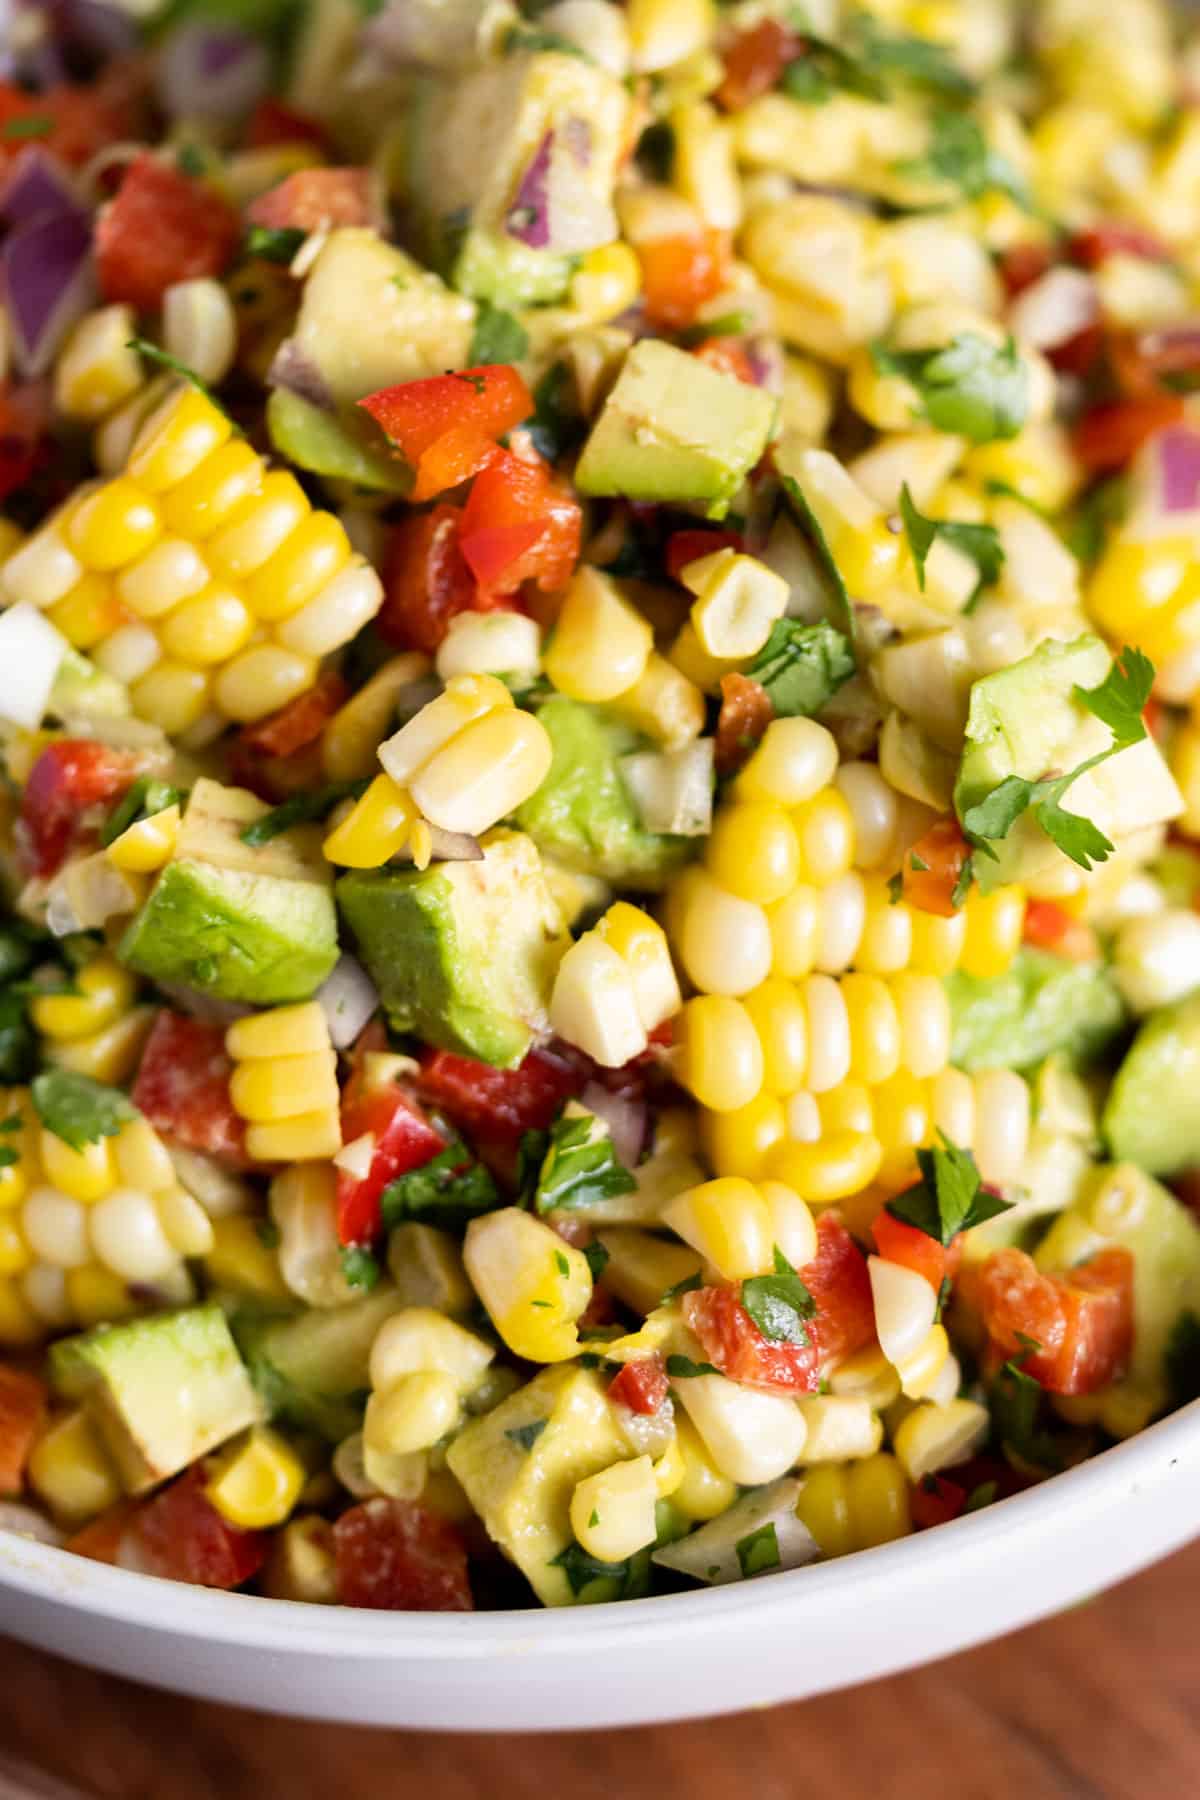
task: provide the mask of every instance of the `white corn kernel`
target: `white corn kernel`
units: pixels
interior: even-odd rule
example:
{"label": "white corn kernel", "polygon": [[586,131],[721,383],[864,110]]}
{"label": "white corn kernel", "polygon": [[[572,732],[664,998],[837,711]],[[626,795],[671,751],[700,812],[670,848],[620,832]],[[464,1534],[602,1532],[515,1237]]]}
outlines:
{"label": "white corn kernel", "polygon": [[899,1368],[916,1351],[935,1323],[937,1297],[930,1283],[913,1269],[872,1255],[868,1262],[878,1340],[889,1361]]}
{"label": "white corn kernel", "polygon": [[162,303],[164,344],[168,352],[206,383],[216,385],[229,373],[237,350],[237,321],[232,302],[225,287],[212,278],[198,278],[175,283],[166,290]]}
{"label": "white corn kernel", "polygon": [[658,1493],[654,1466],[649,1455],[615,1464],[577,1483],[569,1508],[571,1528],[579,1545],[591,1556],[606,1562],[621,1562],[655,1540],[656,1534],[655,1510]]}
{"label": "white corn kernel", "polygon": [[149,1195],[130,1188],[116,1188],[94,1205],[89,1216],[91,1243],[96,1257],[115,1274],[129,1282],[152,1282],[167,1272],[177,1260],[179,1254],[166,1234],[154,1201]]}

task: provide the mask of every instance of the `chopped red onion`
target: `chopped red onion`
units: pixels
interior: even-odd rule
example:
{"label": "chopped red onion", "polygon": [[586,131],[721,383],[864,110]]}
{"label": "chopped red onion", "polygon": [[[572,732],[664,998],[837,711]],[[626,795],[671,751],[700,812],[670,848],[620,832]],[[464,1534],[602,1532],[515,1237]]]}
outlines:
{"label": "chopped red onion", "polygon": [[531,248],[548,248],[550,244],[549,177],[554,138],[552,132],[546,132],[522,177],[505,221],[505,228],[508,234]]}
{"label": "chopped red onion", "polygon": [[650,1120],[649,1110],[644,1100],[634,1099],[628,1095],[615,1093],[599,1082],[588,1082],[580,1096],[580,1103],[604,1122],[608,1129],[617,1159],[626,1167],[632,1170],[637,1166],[647,1145]]}
{"label": "chopped red onion", "polygon": [[246,114],[268,89],[271,79],[270,59],[262,43],[233,28],[207,25],[198,21],[182,25],[169,35],[163,52],[158,75],[159,93],[166,111],[173,117],[206,118],[221,122]]}
{"label": "chopped red onion", "polygon": [[1154,446],[1161,482],[1160,490],[1164,510],[1169,515],[1195,511],[1200,504],[1200,434],[1182,425],[1165,430],[1159,434]]}
{"label": "chopped red onion", "polygon": [[82,210],[78,193],[68,172],[56,157],[40,146],[29,145],[20,153],[0,191],[0,221],[11,228],[28,223],[40,214],[77,212]]}
{"label": "chopped red onion", "polygon": [[360,963],[349,954],[342,954],[333,970],[315,996],[326,1018],[331,1041],[335,1049],[344,1049],[354,1042],[379,1006],[379,996],[374,984]]}
{"label": "chopped red onion", "polygon": [[334,398],[323,375],[314,360],[303,350],[295,339],[289,338],[281,344],[268,370],[267,386],[293,393],[320,411],[331,414],[336,410]]}
{"label": "chopped red onion", "polygon": [[95,293],[91,220],[81,212],[43,213],[10,234],[0,254],[0,281],[10,321],[14,359],[19,371],[28,376],[40,375],[51,363],[66,334],[93,302]]}
{"label": "chopped red onion", "polygon": [[585,118],[572,115],[566,119],[562,135],[565,145],[576,162],[585,169],[590,164],[592,151],[592,132],[590,124]]}
{"label": "chopped red onion", "polygon": [[775,394],[783,392],[784,364],[782,351],[777,341],[767,336],[754,336],[745,341],[745,353],[757,386]]}

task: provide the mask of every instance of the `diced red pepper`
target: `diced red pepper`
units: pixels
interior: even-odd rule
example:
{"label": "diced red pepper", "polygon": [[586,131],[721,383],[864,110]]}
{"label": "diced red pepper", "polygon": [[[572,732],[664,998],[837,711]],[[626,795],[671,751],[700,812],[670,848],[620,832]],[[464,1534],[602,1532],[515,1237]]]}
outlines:
{"label": "diced red pepper", "polygon": [[62,864],[72,847],[89,832],[103,810],[125,792],[141,770],[142,762],[136,752],[114,749],[95,740],[64,738],[48,744],[33,764],[22,797],[20,819],[20,843],[34,875],[51,877]]}
{"label": "diced red pepper", "polygon": [[1027,903],[1023,928],[1023,938],[1026,943],[1053,952],[1070,960],[1079,962],[1094,961],[1099,955],[1099,942],[1094,928],[1054,901],[1031,899]]}
{"label": "diced red pepper", "polygon": [[503,1070],[444,1050],[425,1050],[416,1084],[422,1098],[466,1133],[515,1146],[526,1130],[547,1130],[565,1101],[579,1092],[588,1077],[568,1061],[538,1049],[531,1050],[517,1069]]}
{"label": "diced red pepper", "polygon": [[251,751],[270,757],[288,758],[318,739],[330,717],[343,705],[349,694],[347,683],[336,671],[326,670],[321,673],[313,687],[258,723],[243,728],[238,735],[242,744]]}
{"label": "diced red pepper", "polygon": [[922,1275],[936,1291],[940,1291],[943,1280],[953,1277],[961,1257],[961,1241],[956,1237],[948,1248],[916,1227],[898,1218],[885,1207],[877,1215],[872,1227],[872,1234],[880,1257],[908,1268]]}
{"label": "diced red pepper", "polygon": [[45,1383],[32,1373],[0,1364],[0,1496],[18,1494],[22,1488],[28,1456],[39,1433],[45,1416],[48,1395]]}
{"label": "diced red pepper", "polygon": [[233,1065],[225,1050],[222,1027],[162,1009],[149,1035],[132,1089],[132,1100],[156,1129],[182,1147],[204,1153],[235,1169],[250,1166],[245,1147],[245,1124],[232,1105],[229,1086]]}
{"label": "diced red pepper", "polygon": [[720,293],[728,280],[729,234],[714,228],[706,228],[693,234],[656,238],[635,246],[642,270],[644,312],[648,322],[659,329],[678,330],[693,324],[702,305]]}
{"label": "diced red pepper", "polygon": [[776,20],[767,17],[749,30],[738,34],[722,53],[724,76],[716,94],[717,101],[726,111],[737,112],[775,86],[787,65],[801,53],[802,41],[796,33]]}
{"label": "diced red pepper", "polygon": [[582,530],[582,512],[579,503],[552,479],[546,464],[499,450],[472,484],[462,520],[461,552],[485,592],[512,592],[528,579],[548,593],[565,586],[578,561]]}
{"label": "diced red pepper", "polygon": [[1133,1256],[1125,1248],[1110,1248],[1059,1275],[1042,1274],[1027,1253],[1012,1248],[994,1252],[983,1266],[978,1291],[983,1320],[995,1359],[1020,1357],[1022,1369],[1050,1392],[1068,1395],[1089,1394],[1110,1384],[1126,1367],[1133,1340]]}
{"label": "diced red pepper", "polygon": [[1106,331],[1098,320],[1083,328],[1065,341],[1046,350],[1047,357],[1057,372],[1084,378],[1090,375],[1100,361],[1106,346]]}
{"label": "diced red pepper", "polygon": [[1159,262],[1170,262],[1173,254],[1157,235],[1146,229],[1130,223],[1114,221],[1095,225],[1076,232],[1068,242],[1068,255],[1071,260],[1092,269],[1097,268],[1112,255],[1121,254]]}
{"label": "diced red pepper", "polygon": [[811,1324],[818,1340],[823,1364],[834,1365],[875,1340],[874,1305],[866,1258],[841,1220],[832,1212],[824,1212],[817,1221],[817,1255],[799,1273],[817,1305],[817,1315]]}
{"label": "diced red pepper", "polygon": [[125,302],[146,313],[157,308],[168,288],[187,279],[220,276],[234,258],[241,239],[241,222],[235,209],[209,184],[184,174],[175,164],[146,151],[129,164],[113,199],[100,213],[95,233],[98,274],[103,295],[109,302]]}
{"label": "diced red pepper", "polygon": [[923,836],[904,853],[902,865],[903,898],[914,908],[939,916],[952,917],[956,911],[953,896],[969,854],[969,847],[955,818],[947,816],[936,821]]}
{"label": "diced red pepper", "polygon": [[310,233],[318,230],[371,225],[373,217],[371,171],[364,167],[320,167],[298,170],[254,200],[247,209],[247,217],[251,224],[274,230],[298,230]]}
{"label": "diced red pepper", "polygon": [[444,502],[428,512],[411,514],[395,529],[390,540],[384,572],[385,599],[375,624],[381,636],[401,649],[418,649],[429,656],[436,653],[454,617],[469,610],[486,611],[506,602],[482,594],[460,548],[462,508]]}
{"label": "diced red pepper", "polygon": [[473,1610],[465,1547],[456,1526],[418,1504],[374,1497],[342,1514],[332,1529],[341,1604],[370,1609],[463,1612]]}
{"label": "diced red pepper", "polygon": [[910,1504],[913,1525],[919,1530],[942,1524],[962,1514],[966,1506],[969,1491],[958,1482],[939,1475],[928,1475],[915,1485],[911,1495]]}
{"label": "diced red pepper", "polygon": [[[126,97],[116,82],[102,80],[84,87],[61,83],[33,93],[14,84],[0,83],[0,164],[16,160],[31,142],[74,166],[80,166],[108,146],[135,135],[133,118]],[[50,128],[28,137],[21,132],[21,121],[48,122]]]}
{"label": "diced red pepper", "polygon": [[310,143],[323,150],[328,144],[328,134],[324,126],[315,118],[272,97],[267,97],[259,102],[251,116],[245,132],[245,143],[248,148],[267,148],[282,144],[297,143]]}
{"label": "diced red pepper", "polygon": [[744,539],[741,533],[725,530],[683,529],[672,533],[667,540],[665,548],[665,566],[671,580],[680,581],[683,571],[690,563],[729,547],[740,553],[744,548]]}
{"label": "diced red pepper", "polygon": [[1041,278],[1053,265],[1054,255],[1049,245],[1034,243],[1019,243],[1011,246],[1001,254],[999,261],[1001,278],[1009,297],[1014,298]]}
{"label": "diced red pepper", "polygon": [[1093,474],[1114,472],[1125,467],[1146,442],[1160,431],[1180,421],[1184,415],[1184,401],[1182,395],[1163,392],[1099,405],[1085,413],[1075,426],[1072,437],[1074,452],[1085,468]]}
{"label": "diced red pepper", "polygon": [[699,361],[748,385],[757,385],[754,367],[745,348],[736,338],[718,336],[706,339],[697,346],[693,353]]}
{"label": "diced red pepper", "polygon": [[[483,467],[498,438],[518,425],[534,412],[534,401],[527,384],[513,366],[493,363],[398,385],[369,395],[358,404],[371,415],[418,476],[413,498],[419,501],[469,478]],[[427,468],[424,460],[436,451]]]}
{"label": "diced red pepper", "polygon": [[134,1512],[123,1537],[139,1567],[161,1577],[221,1590],[240,1588],[264,1563],[270,1543],[269,1533],[239,1529],[230,1524],[206,1496],[204,1465],[195,1465]]}
{"label": "diced red pepper", "polygon": [[410,497],[412,502],[421,503],[469,481],[489,465],[500,453],[498,445],[492,439],[470,425],[462,425],[452,429],[436,440],[420,458],[415,481]]}
{"label": "diced red pepper", "polygon": [[715,765],[718,775],[725,776],[736,772],[756,747],[775,716],[774,706],[769,695],[760,683],[737,671],[722,677],[720,682],[721,700],[715,735]]}
{"label": "diced red pepper", "polygon": [[627,1362],[610,1383],[607,1391],[609,1399],[642,1416],[651,1416],[659,1410],[669,1391],[669,1381],[662,1356],[655,1353]]}
{"label": "diced red pepper", "polygon": [[381,1196],[388,1183],[428,1162],[446,1147],[446,1140],[432,1125],[417,1102],[395,1080],[372,1087],[367,1084],[365,1066],[360,1064],[343,1091],[341,1111],[343,1143],[349,1144],[369,1132],[375,1139],[372,1159],[366,1175],[360,1179],[344,1169],[338,1171],[336,1198],[339,1241],[347,1245],[371,1245],[382,1231]]}

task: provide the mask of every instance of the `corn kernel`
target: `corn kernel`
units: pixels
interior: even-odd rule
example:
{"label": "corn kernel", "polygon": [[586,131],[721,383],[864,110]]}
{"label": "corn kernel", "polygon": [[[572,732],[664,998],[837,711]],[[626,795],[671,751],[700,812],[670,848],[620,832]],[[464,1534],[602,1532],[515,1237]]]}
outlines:
{"label": "corn kernel", "polygon": [[647,1032],[642,1020],[633,971],[616,949],[593,931],[586,933],[567,950],[556,971],[549,1009],[551,1026],[555,1033],[581,1049],[604,1067],[620,1067],[647,1048]]}
{"label": "corn kernel", "polygon": [[425,819],[444,830],[478,835],[511,813],[539,787],[550,769],[554,749],[548,733],[536,716],[509,706],[472,721],[410,777],[409,792]]}
{"label": "corn kernel", "polygon": [[0,1280],[24,1273],[34,1262],[34,1253],[28,1244],[16,1217],[12,1211],[6,1210],[0,1217]]}
{"label": "corn kernel", "polygon": [[204,562],[193,545],[183,539],[169,536],[161,538],[138,560],[122,570],[117,578],[116,589],[120,602],[143,619],[155,618],[202,591],[209,583],[210,577]]}
{"label": "corn kernel", "polygon": [[671,897],[675,920],[670,935],[686,972],[702,993],[738,996],[760,985],[770,971],[772,951],[771,931],[766,912],[757,903],[736,897],[700,869],[688,869],[676,883]]}
{"label": "corn kernel", "polygon": [[578,700],[601,702],[611,700],[630,689],[642,676],[653,647],[653,634],[650,625],[622,595],[614,580],[596,568],[582,566],[569,584],[544,660],[545,673],[559,690]]}
{"label": "corn kernel", "polygon": [[247,1154],[254,1160],[265,1163],[314,1161],[332,1156],[341,1146],[340,1120],[336,1109],[324,1108],[268,1123],[256,1123],[248,1127],[246,1135]]}
{"label": "corn kernel", "polygon": [[306,1467],[292,1446],[277,1432],[266,1426],[253,1426],[247,1435],[221,1453],[204,1489],[209,1500],[230,1524],[241,1530],[269,1529],[283,1524],[294,1510],[307,1477]]}
{"label": "corn kernel", "polygon": [[703,1522],[716,1517],[727,1510],[737,1496],[736,1485],[717,1469],[696,1429],[686,1417],[679,1416],[676,1421],[676,1443],[683,1465],[683,1477],[672,1496],[673,1505],[689,1520]]}
{"label": "corn kernel", "polygon": [[626,902],[618,902],[609,908],[594,928],[599,938],[618,953],[630,971],[641,1022],[649,1034],[680,1009],[681,998],[665,934],[660,926],[644,911]]}
{"label": "corn kernel", "polygon": [[1001,887],[987,896],[973,891],[965,908],[967,919],[966,936],[960,965],[964,973],[976,979],[988,979],[1007,972],[1021,945],[1025,912],[1024,891],[1014,887]]}
{"label": "corn kernel", "polygon": [[737,1000],[727,995],[701,995],[687,1002],[679,1014],[676,1033],[678,1079],[701,1104],[715,1112],[730,1112],[746,1106],[759,1094],[763,1084],[764,1058],[761,1041],[746,1008]]}
{"label": "corn kernel", "polygon": [[110,582],[102,575],[89,570],[72,590],[48,609],[46,616],[77,650],[88,651],[124,623],[126,616],[121,602]]}
{"label": "corn kernel", "polygon": [[771,946],[771,972],[775,976],[796,980],[810,973],[814,966],[820,942],[823,918],[820,892],[816,888],[802,884],[794,887],[792,892],[767,909]]}
{"label": "corn kernel", "polygon": [[571,280],[570,297],[573,307],[595,324],[606,323],[626,311],[636,300],[641,287],[641,267],[637,256],[627,244],[620,241],[586,253]]}
{"label": "corn kernel", "polygon": [[246,440],[238,438],[227,442],[205,459],[191,475],[171,487],[163,502],[163,516],[168,529],[189,541],[200,542],[209,537],[237,511],[247,499],[260,490],[266,473],[265,464]]}
{"label": "corn kernel", "polygon": [[85,1412],[77,1409],[51,1424],[34,1445],[28,1464],[28,1483],[62,1526],[76,1528],[121,1500],[122,1488],[111,1460]]}
{"label": "corn kernel", "polygon": [[87,568],[103,572],[113,571],[146,552],[161,534],[162,523],[154,501],[133,481],[125,477],[118,477],[97,488],[71,510],[66,526],[66,540]]}
{"label": "corn kernel", "polygon": [[889,1079],[899,1067],[902,1044],[901,1025],[896,1006],[887,986],[879,977],[866,974],[849,974],[842,980],[841,991],[846,1010],[850,1035],[850,1068],[854,1077],[870,1086],[875,1086]]}
{"label": "corn kernel", "polygon": [[790,983],[773,976],[745,996],[742,1003],[758,1035],[763,1055],[763,1086],[768,1093],[784,1096],[792,1093],[803,1084],[808,1056],[808,1024],[804,1005],[796,989]]}
{"label": "corn kernel", "polygon": [[85,1328],[119,1321],[136,1315],[142,1308],[142,1304],[123,1279],[98,1262],[91,1262],[84,1266],[67,1271],[65,1283],[67,1300],[74,1323]]}
{"label": "corn kernel", "polygon": [[371,1347],[369,1368],[372,1387],[378,1392],[391,1391],[404,1376],[431,1369],[450,1377],[457,1392],[466,1394],[478,1387],[494,1358],[493,1348],[475,1333],[447,1318],[430,1306],[412,1306],[395,1314],[382,1325]]}
{"label": "corn kernel", "polygon": [[318,666],[315,659],[290,652],[275,644],[252,644],[218,672],[214,680],[213,693],[217,706],[226,717],[238,723],[251,722],[278,710],[312,686],[316,678]]}
{"label": "corn kernel", "polygon": [[173,388],[140,427],[129,454],[127,468],[131,478],[153,495],[184,482],[205,460],[229,440],[233,429],[230,421],[210,399],[191,384]]}
{"label": "corn kernel", "polygon": [[131,696],[137,716],[157,726],[169,736],[177,736],[194,726],[206,713],[210,696],[210,677],[204,669],[191,667],[175,661],[165,660],[159,662],[133,684]]}
{"label": "corn kernel", "polygon": [[572,1532],[586,1553],[608,1563],[622,1561],[654,1541],[656,1535],[655,1508],[658,1495],[654,1465],[648,1455],[615,1464],[577,1483],[570,1504],[569,1514]]}
{"label": "corn kernel", "polygon": [[772,719],[761,741],[737,778],[737,793],[771,800],[785,807],[798,807],[813,799],[831,782],[838,767],[837,745],[831,733],[816,721],[805,717]]}
{"label": "corn kernel", "polygon": [[177,1252],[167,1236],[153,1198],[137,1189],[118,1187],[112,1189],[91,1208],[88,1218],[91,1245],[97,1259],[114,1274],[131,1283],[153,1282],[167,1275],[178,1260]]}
{"label": "corn kernel", "polygon": [[151,873],[164,866],[174,855],[181,819],[180,807],[176,804],[131,825],[108,846],[107,856],[116,868],[135,873]]}
{"label": "corn kernel", "polygon": [[748,1181],[734,1177],[721,1178],[684,1192],[664,1210],[664,1222],[719,1270],[724,1279],[735,1280],[768,1272],[773,1266],[774,1237],[770,1211],[760,1191]]}
{"label": "corn kernel", "polygon": [[326,837],[322,850],[327,860],[342,867],[377,868],[389,861],[407,842],[418,815],[414,804],[387,774],[378,774],[346,817]]}
{"label": "corn kernel", "polygon": [[50,994],[32,997],[29,1004],[30,1018],[38,1031],[55,1041],[71,1041],[104,1029],[123,1013],[132,1003],[137,987],[136,979],[110,956],[101,955],[92,959],[75,977],[76,994]]}
{"label": "corn kernel", "polygon": [[122,1086],[131,1079],[139,1061],[147,1037],[157,1015],[157,1010],[149,1005],[133,1009],[104,1030],[74,1042],[51,1044],[47,1051],[47,1060],[55,1066],[65,1068],[110,1086]]}
{"label": "corn kernel", "polygon": [[97,1199],[113,1185],[114,1175],[110,1140],[103,1139],[85,1144],[79,1151],[73,1148],[55,1134],[43,1127],[39,1141],[40,1160],[46,1180],[66,1194],[86,1203]]}
{"label": "corn kernel", "polygon": [[404,687],[429,673],[428,659],[412,654],[392,658],[336,713],[326,726],[321,747],[324,772],[331,782],[369,777],[377,767],[376,751],[394,716],[397,694]]}
{"label": "corn kernel", "polygon": [[825,1205],[857,1193],[870,1184],[877,1173],[882,1159],[882,1147],[874,1136],[856,1132],[833,1132],[818,1142],[786,1142],[777,1146],[767,1158],[767,1173],[774,1179],[787,1183],[812,1204]]}
{"label": "corn kernel", "polygon": [[67,417],[92,422],[103,418],[142,387],[143,375],[140,356],[128,346],[137,331],[133,309],[124,305],[111,305],[86,314],[75,326],[58,355],[54,368],[54,392],[56,409]]}
{"label": "corn kernel", "polygon": [[801,863],[799,879],[821,887],[844,875],[852,866],[855,852],[853,814],[839,791],[833,787],[824,789],[792,814],[800,845]]}
{"label": "corn kernel", "polygon": [[914,1407],[895,1431],[893,1441],[896,1457],[914,1486],[929,1475],[968,1459],[986,1443],[990,1428],[990,1416],[986,1407],[967,1399],[956,1399],[942,1405],[927,1401]]}
{"label": "corn kernel", "polygon": [[775,623],[784,615],[789,597],[789,583],[757,559],[726,548],[690,563],[681,573],[681,581],[697,596],[689,615],[702,651],[712,658],[741,660],[755,656],[766,642]]}
{"label": "corn kernel", "polygon": [[328,512],[309,512],[270,558],[260,566],[246,587],[246,598],[255,616],[266,623],[287,619],[316,597],[351,559],[352,549],[344,527]]}
{"label": "corn kernel", "polygon": [[471,1220],[464,1243],[464,1262],[469,1275],[500,1336],[515,1354],[536,1362],[555,1362],[569,1359],[579,1349],[576,1323],[589,1302],[592,1284],[588,1265],[580,1252],[565,1244],[546,1224],[512,1206]]}
{"label": "corn kernel", "polygon": [[367,1404],[364,1426],[364,1447],[370,1453],[384,1457],[405,1456],[431,1447],[453,1430],[460,1416],[460,1396],[458,1386],[452,1376],[441,1370],[423,1369],[401,1374],[386,1390],[373,1393]]}
{"label": "corn kernel", "polygon": [[260,1231],[261,1222],[242,1213],[213,1219],[214,1244],[205,1258],[205,1268],[213,1285],[269,1302],[289,1301],[292,1295],[281,1274],[277,1254],[264,1243]]}
{"label": "corn kernel", "polygon": [[329,1030],[325,1015],[318,1002],[310,1001],[250,1014],[232,1024],[226,1032],[226,1052],[235,1061],[304,1055],[330,1049]]}
{"label": "corn kernel", "polygon": [[206,546],[206,559],[214,574],[226,580],[240,582],[255,574],[282,548],[311,512],[308,500],[295,477],[289,471],[275,470],[267,474],[259,491],[245,498],[235,512],[227,518]]}
{"label": "corn kernel", "polygon": [[208,666],[227,661],[246,645],[254,634],[255,623],[252,615],[239,595],[231,589],[214,584],[195,597],[184,602],[169,614],[159,627],[160,638],[167,655],[185,664]]}

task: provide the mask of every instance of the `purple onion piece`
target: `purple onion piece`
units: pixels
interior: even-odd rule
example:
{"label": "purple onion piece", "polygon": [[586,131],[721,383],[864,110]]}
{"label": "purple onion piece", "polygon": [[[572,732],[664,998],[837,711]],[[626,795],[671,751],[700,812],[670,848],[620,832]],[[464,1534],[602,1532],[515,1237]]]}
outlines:
{"label": "purple onion piece", "polygon": [[1200,434],[1183,426],[1168,429],[1159,435],[1155,448],[1161,479],[1161,494],[1165,512],[1169,515],[1194,511],[1200,503]]}
{"label": "purple onion piece", "polygon": [[80,212],[43,214],[10,234],[0,254],[0,279],[12,329],[14,360],[19,371],[26,376],[40,376],[50,365],[67,332],[93,302],[95,291],[90,220]]}
{"label": "purple onion piece", "polygon": [[584,118],[572,115],[568,117],[563,128],[563,140],[568,150],[574,159],[583,168],[590,166],[592,151],[592,132],[590,123]]}
{"label": "purple onion piece", "polygon": [[82,208],[77,190],[66,169],[56,157],[40,146],[28,145],[17,157],[5,182],[0,187],[0,221],[10,226],[24,225],[39,215],[50,213],[80,213]]}
{"label": "purple onion piece", "polygon": [[774,339],[764,336],[754,336],[745,342],[746,356],[757,386],[776,394],[782,392],[784,372],[783,356],[780,346]]}
{"label": "purple onion piece", "polygon": [[547,132],[543,137],[531,161],[522,176],[505,221],[505,229],[508,234],[529,247],[539,249],[548,248],[550,241],[549,178],[554,139],[553,132]]}
{"label": "purple onion piece", "polygon": [[312,359],[299,345],[295,339],[288,338],[281,344],[268,370],[267,385],[272,388],[281,389],[294,394],[322,412],[333,414],[336,410],[334,398],[320,370]]}
{"label": "purple onion piece", "polygon": [[234,29],[195,22],[182,25],[168,35],[158,71],[159,93],[166,112],[173,117],[205,118],[221,122],[244,116],[265,93],[271,82],[270,58],[262,44]]}
{"label": "purple onion piece", "polygon": [[588,1082],[580,1096],[580,1103],[604,1122],[611,1136],[616,1157],[626,1168],[635,1169],[647,1146],[650,1121],[649,1109],[644,1101],[614,1093],[598,1082]]}

